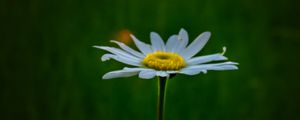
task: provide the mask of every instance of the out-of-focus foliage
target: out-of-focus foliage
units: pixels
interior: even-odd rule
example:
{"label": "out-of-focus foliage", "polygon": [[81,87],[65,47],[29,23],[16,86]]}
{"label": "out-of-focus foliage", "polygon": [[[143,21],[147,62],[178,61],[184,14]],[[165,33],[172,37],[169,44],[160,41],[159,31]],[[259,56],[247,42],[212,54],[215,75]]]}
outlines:
{"label": "out-of-focus foliage", "polygon": [[224,45],[228,48],[226,56],[232,60],[240,63],[238,71],[210,71],[206,74],[202,74],[195,76],[188,76],[180,75],[169,81],[166,108],[166,120],[293,120],[300,119],[300,91],[299,56],[300,31],[299,2],[295,0],[174,0],[93,0],[89,1],[77,0],[0,0],[0,37],[1,43],[0,52],[1,56],[0,63],[0,120],[154,120],[156,116],[156,104],[157,80],[141,80],[136,77],[108,80],[101,80],[102,75],[109,71],[120,69],[126,65],[113,61],[101,62],[99,57],[106,52],[90,47],[94,45],[112,45],[109,40],[116,39],[133,46],[127,35],[132,33],[142,40],[149,43],[149,34],[152,30],[160,33],[165,40],[170,36],[177,33],[182,26],[188,31],[192,40],[200,33],[206,31],[211,31],[213,36],[199,55],[221,52]]}

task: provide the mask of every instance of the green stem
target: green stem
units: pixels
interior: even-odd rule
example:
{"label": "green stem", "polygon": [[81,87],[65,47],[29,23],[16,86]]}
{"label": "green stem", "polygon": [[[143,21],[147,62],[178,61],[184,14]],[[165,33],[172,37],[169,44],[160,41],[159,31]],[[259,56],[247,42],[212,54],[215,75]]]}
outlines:
{"label": "green stem", "polygon": [[157,111],[157,120],[163,120],[164,118],[164,111],[165,101],[166,89],[168,78],[169,77],[158,77],[158,96]]}

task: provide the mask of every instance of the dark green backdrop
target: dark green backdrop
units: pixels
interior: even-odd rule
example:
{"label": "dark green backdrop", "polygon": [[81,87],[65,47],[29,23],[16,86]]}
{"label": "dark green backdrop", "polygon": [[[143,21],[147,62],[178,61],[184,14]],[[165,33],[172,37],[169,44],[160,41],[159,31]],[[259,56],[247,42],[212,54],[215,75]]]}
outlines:
{"label": "dark green backdrop", "polygon": [[238,71],[210,71],[206,74],[191,76],[179,75],[169,82],[166,107],[166,120],[300,120],[300,75],[299,71],[300,65],[299,45],[300,41],[300,31],[299,2],[295,0],[169,0],[127,0],[16,0],[1,0],[0,5],[1,38],[0,81],[0,120],[156,120],[156,102],[157,80],[141,80],[136,77],[108,80],[101,80],[102,74],[114,70],[121,69],[124,65],[114,61],[101,62],[100,57],[106,52],[90,47],[94,45],[112,45],[109,40],[118,38],[117,33],[122,30],[128,30],[144,41],[149,43],[149,32],[156,31],[165,39],[169,36],[178,32],[182,27],[189,31],[190,37],[194,38],[203,31],[212,31],[212,37],[204,49],[199,55],[221,52],[222,46],[227,46],[228,50],[226,56],[232,60],[240,63]]}

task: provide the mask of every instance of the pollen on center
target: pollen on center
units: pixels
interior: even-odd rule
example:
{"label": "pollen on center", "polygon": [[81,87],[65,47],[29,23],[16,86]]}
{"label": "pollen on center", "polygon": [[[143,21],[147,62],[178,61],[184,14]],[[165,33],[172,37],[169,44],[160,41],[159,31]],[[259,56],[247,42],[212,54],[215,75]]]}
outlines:
{"label": "pollen on center", "polygon": [[147,54],[143,61],[142,60],[142,64],[149,68],[152,68],[156,70],[179,70],[184,67],[186,66],[184,58],[179,55],[179,54],[168,52],[157,51],[152,53]]}

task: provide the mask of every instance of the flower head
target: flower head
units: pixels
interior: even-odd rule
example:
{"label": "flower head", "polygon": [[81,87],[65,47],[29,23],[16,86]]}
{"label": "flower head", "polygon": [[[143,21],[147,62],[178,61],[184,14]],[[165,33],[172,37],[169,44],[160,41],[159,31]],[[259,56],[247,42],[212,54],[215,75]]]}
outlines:
{"label": "flower head", "polygon": [[228,59],[224,55],[226,48],[224,47],[222,53],[219,53],[208,55],[194,57],[204,46],[208,41],[210,36],[210,32],[204,32],[197,37],[193,42],[188,45],[189,40],[187,30],[181,29],[178,35],[171,35],[165,44],[161,37],[157,33],[153,32],[150,33],[151,45],[145,43],[139,40],[133,35],[130,35],[139,51],[137,51],[120,42],[112,40],[111,42],[116,43],[120,48],[111,47],[103,46],[94,46],[94,47],[111,52],[102,56],[101,60],[104,61],[111,59],[115,60],[134,67],[130,68],[126,67],[121,70],[114,71],[106,73],[103,77],[103,79],[109,79],[121,77],[128,77],[132,76],[137,75],[141,78],[145,79],[149,79],[157,76],[164,77],[168,77],[172,74],[179,74],[194,75],[198,74],[202,72],[205,73],[209,70],[234,70],[239,68],[235,65],[239,64],[234,62],[209,63],[215,61],[224,61]]}

